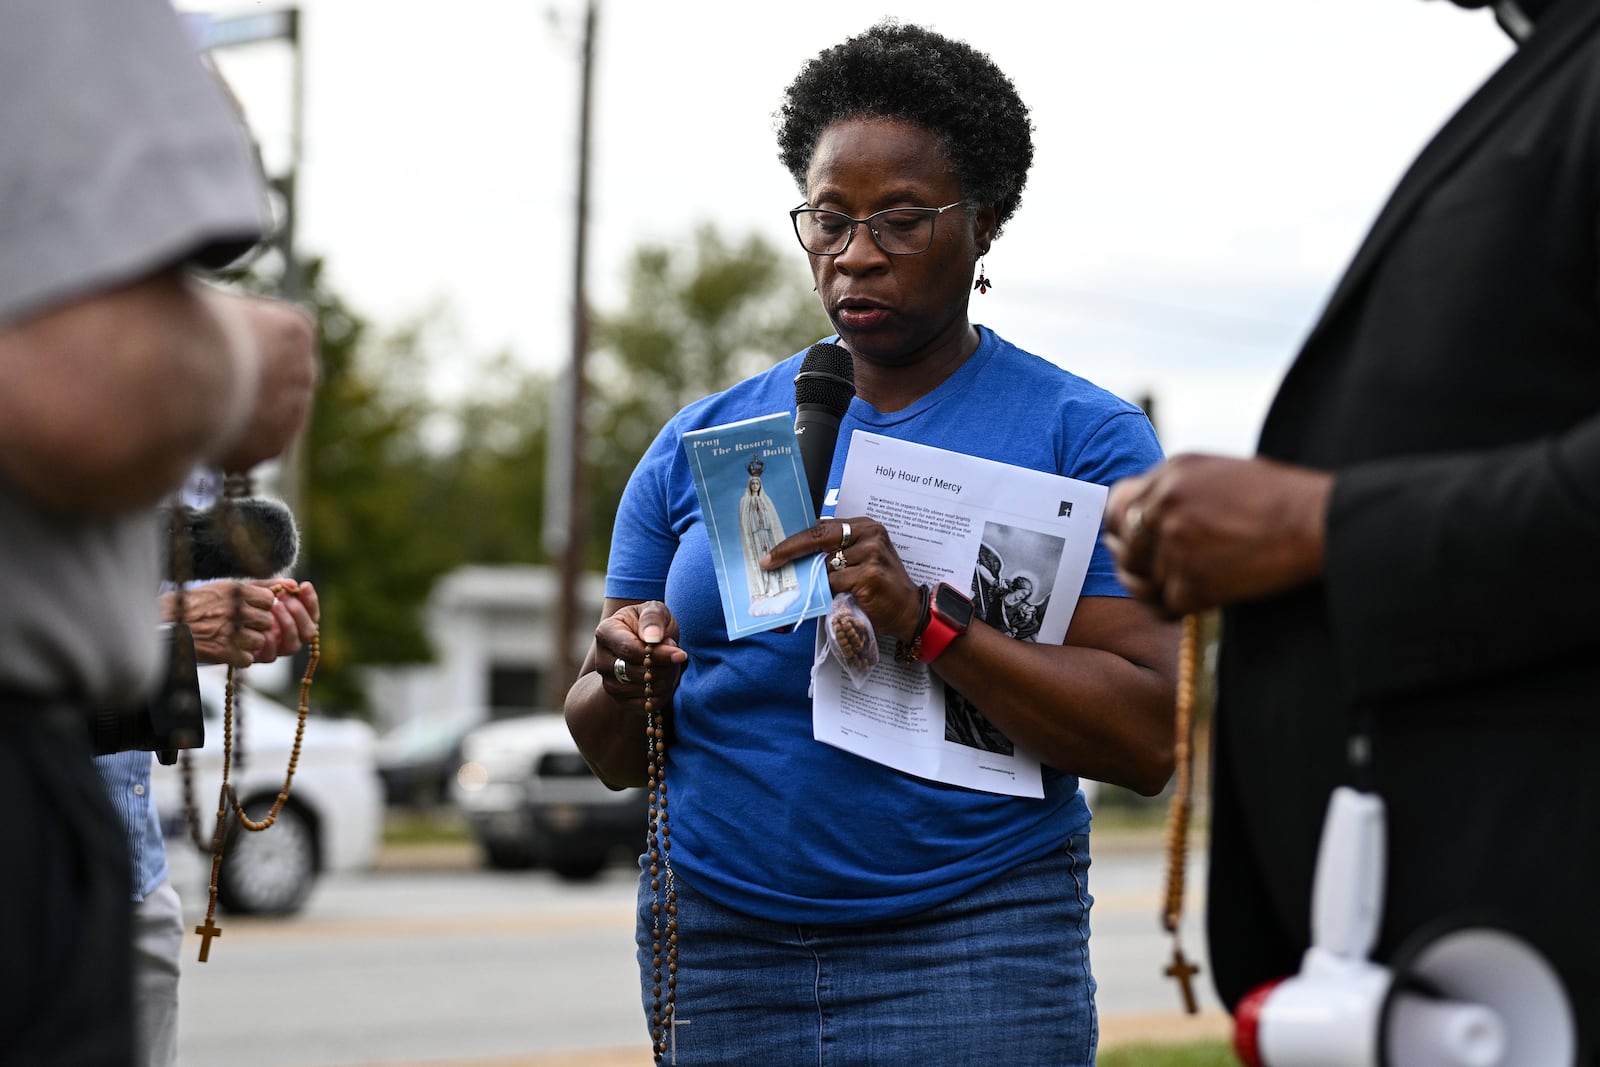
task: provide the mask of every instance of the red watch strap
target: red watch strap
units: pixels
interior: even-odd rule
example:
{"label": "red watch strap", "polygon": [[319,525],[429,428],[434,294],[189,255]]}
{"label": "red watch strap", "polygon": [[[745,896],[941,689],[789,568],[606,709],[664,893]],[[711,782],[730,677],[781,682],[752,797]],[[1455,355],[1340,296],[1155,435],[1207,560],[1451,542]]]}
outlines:
{"label": "red watch strap", "polygon": [[932,613],[921,637],[918,658],[923,664],[931,664],[940,655],[955,638],[965,631],[954,628],[937,614]]}

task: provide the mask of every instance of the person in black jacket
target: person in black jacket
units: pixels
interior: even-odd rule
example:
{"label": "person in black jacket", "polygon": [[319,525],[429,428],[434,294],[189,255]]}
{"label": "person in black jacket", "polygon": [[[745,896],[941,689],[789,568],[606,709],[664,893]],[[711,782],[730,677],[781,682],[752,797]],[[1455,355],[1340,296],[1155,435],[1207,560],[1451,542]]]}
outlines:
{"label": "person in black jacket", "polygon": [[1229,1009],[1258,984],[1296,971],[1310,937],[1310,888],[1325,803],[1337,784],[1373,788],[1387,803],[1389,840],[1379,959],[1390,959],[1428,923],[1470,915],[1509,928],[1550,957],[1567,986],[1582,1029],[1582,1063],[1593,1064],[1600,1025],[1600,928],[1591,905],[1600,874],[1600,776],[1593,773],[1600,731],[1600,217],[1600,3],[1589,0],[1494,5],[1520,47],[1429,143],[1393,193],[1281,385],[1253,460],[1187,455],[1112,489],[1106,531],[1129,589],[1171,616],[1225,606],[1215,738],[1208,930],[1216,988]]}

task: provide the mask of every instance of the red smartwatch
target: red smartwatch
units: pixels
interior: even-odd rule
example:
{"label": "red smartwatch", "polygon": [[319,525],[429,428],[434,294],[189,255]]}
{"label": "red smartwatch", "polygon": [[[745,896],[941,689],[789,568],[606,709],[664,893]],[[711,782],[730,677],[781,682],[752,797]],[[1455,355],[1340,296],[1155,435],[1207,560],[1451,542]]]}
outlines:
{"label": "red smartwatch", "polygon": [[923,664],[930,664],[943,653],[952,641],[968,630],[974,610],[971,598],[947,583],[941,581],[933,590],[930,600],[928,621],[920,639],[918,658]]}

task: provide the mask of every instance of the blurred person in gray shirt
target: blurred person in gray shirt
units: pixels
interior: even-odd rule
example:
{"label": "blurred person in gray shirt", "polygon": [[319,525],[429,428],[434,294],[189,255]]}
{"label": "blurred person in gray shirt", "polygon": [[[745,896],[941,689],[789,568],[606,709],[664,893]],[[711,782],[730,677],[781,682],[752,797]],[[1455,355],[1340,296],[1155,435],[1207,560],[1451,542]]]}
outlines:
{"label": "blurred person in gray shirt", "polygon": [[203,69],[166,0],[10,0],[0,7],[0,251],[0,648],[0,857],[0,1065],[124,1065],[132,1058],[129,962],[129,863],[123,835],[90,759],[90,715],[142,703],[160,671],[156,602],[161,557],[154,505],[202,461],[241,471],[281,452],[304,421],[316,377],[314,330],[306,316],[285,304],[223,293],[196,280],[191,268],[222,265],[256,242],[264,231],[265,191],[245,135],[213,77]]}

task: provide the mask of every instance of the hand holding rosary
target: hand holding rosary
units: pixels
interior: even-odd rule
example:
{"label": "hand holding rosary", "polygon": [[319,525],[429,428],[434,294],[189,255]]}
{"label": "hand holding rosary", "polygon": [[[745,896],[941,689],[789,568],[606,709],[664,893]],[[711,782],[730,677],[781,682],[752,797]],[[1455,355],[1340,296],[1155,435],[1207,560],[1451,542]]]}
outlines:
{"label": "hand holding rosary", "polygon": [[[643,663],[644,706],[646,714],[646,729],[649,806],[647,845],[652,902],[653,979],[651,1027],[654,1062],[661,1063],[667,1052],[669,1034],[675,1039],[674,1021],[678,931],[676,891],[670,861],[670,828],[668,822],[668,799],[665,775],[667,748],[665,723],[654,690],[653,658],[657,645],[647,642]],[[666,891],[661,899],[663,883]]]}

